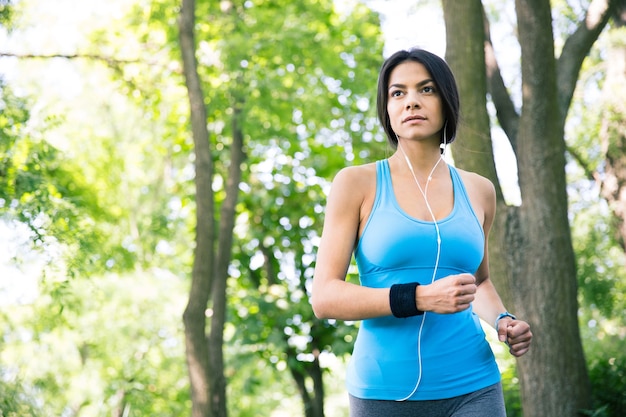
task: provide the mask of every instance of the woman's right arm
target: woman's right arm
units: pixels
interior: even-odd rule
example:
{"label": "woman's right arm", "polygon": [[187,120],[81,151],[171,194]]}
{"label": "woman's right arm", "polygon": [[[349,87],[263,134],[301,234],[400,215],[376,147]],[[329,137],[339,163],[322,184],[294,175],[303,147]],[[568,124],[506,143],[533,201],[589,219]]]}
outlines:
{"label": "woman's right arm", "polygon": [[[312,306],[316,317],[326,319],[357,320],[390,315],[389,296],[389,288],[375,289],[346,282],[346,275],[351,261],[361,222],[368,220],[362,215],[364,205],[371,205],[375,186],[375,167],[371,165],[345,168],[336,175],[327,201],[323,231],[318,251],[312,289]],[[370,207],[365,207],[368,214]]]}
{"label": "woman's right arm", "polygon": [[[328,199],[322,236],[318,250],[312,289],[312,306],[316,317],[323,319],[358,320],[392,315],[389,300],[390,288],[372,288],[346,282],[346,276],[360,228],[369,216],[375,192],[375,164],[343,168],[334,179]],[[442,278],[429,285],[418,286],[415,295],[417,308],[423,311],[431,311],[443,314],[453,313],[467,309],[473,300],[476,289],[475,279],[473,275],[465,273]]]}

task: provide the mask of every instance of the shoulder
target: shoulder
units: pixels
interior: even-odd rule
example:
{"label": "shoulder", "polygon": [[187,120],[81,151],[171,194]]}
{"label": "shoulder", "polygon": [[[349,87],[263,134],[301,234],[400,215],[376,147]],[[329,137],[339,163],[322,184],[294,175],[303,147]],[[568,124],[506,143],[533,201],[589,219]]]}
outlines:
{"label": "shoulder", "polygon": [[468,192],[473,195],[476,194],[484,198],[491,199],[495,199],[495,187],[492,181],[485,177],[473,172],[467,171],[457,168],[455,168],[461,177]]}
{"label": "shoulder", "polygon": [[370,163],[366,164],[346,167],[340,170],[336,175],[333,181],[333,188],[345,188],[353,192],[368,189],[376,179],[376,163]]}
{"label": "shoulder", "polygon": [[368,163],[368,164],[346,167],[342,169],[338,172],[333,180],[328,198],[327,211],[340,211],[344,215],[351,212],[363,214],[366,207],[371,204],[375,196],[376,188],[376,163]]}
{"label": "shoulder", "polygon": [[474,209],[484,225],[488,229],[495,215],[496,207],[496,190],[493,182],[489,179],[476,173],[456,168],[464,184],[466,191]]}

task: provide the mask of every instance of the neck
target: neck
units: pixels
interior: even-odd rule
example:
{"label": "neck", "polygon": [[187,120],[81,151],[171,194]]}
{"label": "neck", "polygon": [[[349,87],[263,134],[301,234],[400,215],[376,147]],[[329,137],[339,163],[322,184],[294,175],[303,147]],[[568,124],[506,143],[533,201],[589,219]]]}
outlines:
{"label": "neck", "polygon": [[[443,159],[440,148],[429,145],[411,142],[409,143],[399,140],[396,154],[400,160],[404,160],[403,165],[405,162],[408,168],[414,176],[418,175],[420,179],[424,179],[432,177],[437,167],[439,166]],[[445,166],[445,161],[442,162]]]}
{"label": "neck", "polygon": [[414,169],[412,164],[408,156],[405,152],[401,144],[398,142],[398,148],[404,158],[410,172],[419,190],[423,196],[425,200],[429,210],[434,220],[435,218],[428,204],[427,196],[428,190],[429,185],[432,179],[434,173],[437,167],[443,159],[443,158],[440,154],[437,160],[432,167],[426,177],[425,183],[425,187],[421,186]]}

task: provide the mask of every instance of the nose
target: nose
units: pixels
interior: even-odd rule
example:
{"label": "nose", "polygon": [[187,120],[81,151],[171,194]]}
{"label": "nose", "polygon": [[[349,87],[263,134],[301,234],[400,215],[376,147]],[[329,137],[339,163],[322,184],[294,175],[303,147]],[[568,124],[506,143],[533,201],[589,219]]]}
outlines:
{"label": "nose", "polygon": [[420,106],[419,95],[415,92],[409,92],[406,97],[407,97],[406,102],[406,108],[407,110],[415,108],[420,108]]}

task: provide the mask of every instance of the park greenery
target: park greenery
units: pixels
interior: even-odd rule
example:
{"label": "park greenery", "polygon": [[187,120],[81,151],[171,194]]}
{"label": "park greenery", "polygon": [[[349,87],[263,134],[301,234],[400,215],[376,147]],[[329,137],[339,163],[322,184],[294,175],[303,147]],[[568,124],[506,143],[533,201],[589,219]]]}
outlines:
{"label": "park greenery", "polygon": [[[197,258],[210,255],[194,253],[197,236],[197,147],[191,130],[189,93],[179,38],[179,1],[147,0],[97,2],[21,0],[0,3],[0,239],[6,265],[0,271],[0,416],[190,416],[195,401],[190,379],[183,317]],[[220,226],[229,214],[219,209],[233,203],[232,237],[227,249],[214,242],[213,250],[229,252],[224,282],[223,369],[225,406],[228,416],[348,416],[342,375],[359,324],[315,319],[308,298],[327,192],[334,174],[342,167],[381,159],[391,154],[375,115],[377,72],[385,54],[380,15],[364,0],[196,1],[196,57],[204,98],[213,174],[209,186],[216,209],[212,223]],[[585,59],[565,127],[569,221],[576,264],[578,320],[594,404],[584,414],[601,417],[621,417],[626,407],[626,250],[614,209],[599,183],[611,147],[597,139],[614,125],[624,139],[625,110],[608,85],[607,54],[616,43],[626,50],[625,26],[609,23]],[[523,416],[516,362],[499,343],[492,343],[501,367],[509,416]],[[590,2],[552,1],[556,44],[560,46]],[[495,1],[483,1],[493,27],[512,32],[510,10]],[[239,136],[243,157],[231,201],[232,154]],[[207,331],[221,314],[213,297],[203,309]],[[506,66],[502,73],[511,85],[520,85],[520,74]],[[510,167],[498,166],[500,175],[511,175]],[[358,272],[351,267],[348,279],[358,281]]]}

